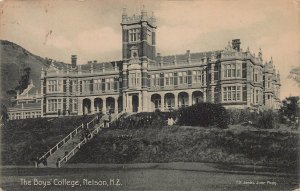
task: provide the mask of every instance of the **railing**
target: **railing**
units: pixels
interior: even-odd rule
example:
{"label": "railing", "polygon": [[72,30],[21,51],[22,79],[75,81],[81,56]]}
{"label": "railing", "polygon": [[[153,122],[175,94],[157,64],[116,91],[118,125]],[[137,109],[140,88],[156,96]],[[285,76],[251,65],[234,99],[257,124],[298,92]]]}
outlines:
{"label": "railing", "polygon": [[[82,147],[81,146],[88,142],[88,139],[86,138],[84,138],[81,142],[76,145],[69,153],[60,160],[58,162],[58,168],[60,168],[62,164],[67,162],[72,156],[74,156],[77,151],[78,150]],[[94,135],[98,134],[101,128],[104,127],[104,123],[101,123],[100,125],[89,134],[88,135],[87,137],[90,137],[90,140]]]}
{"label": "railing", "polygon": [[[79,126],[65,137],[60,141],[53,147],[41,157],[40,156],[39,161],[42,161],[42,159],[47,158],[50,156],[56,151],[60,148],[66,143],[70,140],[76,135],[84,128],[84,124],[83,124]],[[94,121],[99,117],[97,115],[95,118],[91,120],[88,124]]]}
{"label": "railing", "polygon": [[91,121],[87,123],[87,128],[90,128],[88,127],[93,126],[97,123],[98,117],[97,115],[96,117],[91,120]]}
{"label": "railing", "polygon": [[[88,139],[86,138],[92,139],[94,135],[98,134],[100,130],[100,129],[104,127],[104,123],[105,122],[101,121],[99,126],[93,130],[90,134],[79,143],[65,156],[60,160],[58,162],[58,168],[60,168],[62,164],[67,162],[71,157],[75,155],[76,152],[80,149],[82,145],[86,144],[88,141]],[[114,116],[111,122],[118,119],[124,112],[121,112]],[[93,120],[88,123],[88,128],[90,124],[94,123],[96,124],[95,122],[97,118],[96,116]]]}
{"label": "railing", "polygon": [[80,130],[84,128],[84,124],[83,124],[79,126],[64,138],[53,147],[41,157],[40,158],[39,160],[41,161],[43,158],[47,158],[51,155],[57,150],[61,147],[69,140],[73,137],[80,132]]}

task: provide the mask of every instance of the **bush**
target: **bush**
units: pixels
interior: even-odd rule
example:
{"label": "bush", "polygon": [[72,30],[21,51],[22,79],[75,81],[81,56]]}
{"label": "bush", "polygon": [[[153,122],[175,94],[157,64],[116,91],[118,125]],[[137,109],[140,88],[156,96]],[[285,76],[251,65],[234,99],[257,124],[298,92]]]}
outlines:
{"label": "bush", "polygon": [[262,112],[261,112],[259,117],[258,118],[256,125],[256,127],[266,129],[272,129],[276,128],[276,124],[278,123],[278,115],[274,112],[270,110]]}
{"label": "bush", "polygon": [[229,123],[229,119],[228,114],[225,108],[219,104],[205,103],[199,103],[188,107],[182,108],[179,110],[178,117],[178,123],[181,125],[202,126],[206,127],[209,126],[213,126],[215,125],[221,128],[227,128],[227,127]]}

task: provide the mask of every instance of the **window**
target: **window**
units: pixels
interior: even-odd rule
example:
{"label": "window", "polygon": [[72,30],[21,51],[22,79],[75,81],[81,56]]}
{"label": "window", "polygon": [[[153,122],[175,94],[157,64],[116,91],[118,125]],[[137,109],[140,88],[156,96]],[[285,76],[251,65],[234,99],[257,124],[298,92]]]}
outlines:
{"label": "window", "polygon": [[100,91],[101,89],[101,79],[94,79],[94,90],[96,91]]}
{"label": "window", "polygon": [[151,86],[155,86],[155,75],[151,75],[151,83],[150,81],[151,85]]}
{"label": "window", "polygon": [[109,91],[111,90],[110,81],[110,79],[108,77],[105,82],[106,82],[106,90]]}
{"label": "window", "polygon": [[148,28],[147,33],[147,42],[150,44],[152,44],[152,33]]}
{"label": "window", "polygon": [[202,83],[202,71],[200,70],[198,71],[193,71],[192,73],[193,79],[193,83]]}
{"label": "window", "polygon": [[223,100],[224,102],[233,101],[241,101],[241,86],[229,86],[227,87],[223,87]]}
{"label": "window", "polygon": [[111,78],[109,79],[110,85],[111,90],[114,90],[114,78]]}
{"label": "window", "polygon": [[178,73],[179,79],[179,84],[186,84],[187,82],[187,72],[180,72]]}
{"label": "window", "polygon": [[256,90],[256,102],[258,105],[259,101],[259,90]]}
{"label": "window", "polygon": [[261,70],[260,72],[259,69],[255,69],[254,72],[254,81],[256,82],[260,82],[259,74],[261,74]]}
{"label": "window", "polygon": [[227,78],[231,78],[240,77],[240,70],[239,65],[237,68],[236,64],[228,64],[226,65],[225,66],[224,73],[224,77]]}
{"label": "window", "polygon": [[160,84],[160,78],[159,74],[156,74],[155,77],[155,86],[159,86]]}
{"label": "window", "polygon": [[179,84],[182,84],[183,83],[183,79],[182,72],[180,72],[178,73],[179,79]]}
{"label": "window", "polygon": [[57,92],[58,90],[58,81],[56,80],[49,80],[48,83],[48,90],[50,93],[53,92]]}
{"label": "window", "polygon": [[58,108],[57,99],[49,99],[48,102],[48,112],[56,112]]}
{"label": "window", "polygon": [[241,87],[239,86],[237,86],[236,96],[236,100],[239,101],[241,100]]}
{"label": "window", "polygon": [[247,78],[247,63],[242,63],[242,78]]}
{"label": "window", "polygon": [[236,77],[241,77],[241,65],[239,64],[237,64],[236,69]]}
{"label": "window", "polygon": [[169,73],[170,83],[170,85],[174,85],[174,82],[173,73]]}
{"label": "window", "polygon": [[82,82],[83,88],[83,92],[87,92],[91,91],[91,80],[83,80]]}
{"label": "window", "polygon": [[140,40],[140,29],[130,29],[129,32],[129,42],[135,42]]}
{"label": "window", "polygon": [[72,105],[72,109],[74,109],[71,111],[77,111],[78,110],[77,105],[77,99],[73,99]]}
{"label": "window", "polygon": [[165,74],[165,85],[167,86],[171,85],[170,84],[169,74]]}
{"label": "window", "polygon": [[30,118],[30,112],[25,112],[25,119]]}
{"label": "window", "polygon": [[140,86],[140,81],[141,75],[138,71],[137,73],[131,73],[129,76],[129,86],[132,87]]}
{"label": "window", "polygon": [[187,72],[184,72],[182,73],[183,77],[183,83],[186,84],[187,82]]}

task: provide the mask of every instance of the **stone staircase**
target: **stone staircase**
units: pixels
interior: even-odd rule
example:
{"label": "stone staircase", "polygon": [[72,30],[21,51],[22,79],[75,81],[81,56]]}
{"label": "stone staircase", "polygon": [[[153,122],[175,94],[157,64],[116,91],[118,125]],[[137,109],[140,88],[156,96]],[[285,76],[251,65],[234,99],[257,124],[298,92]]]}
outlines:
{"label": "stone staircase", "polygon": [[[59,168],[74,156],[83,145],[89,141],[104,128],[104,123],[102,119],[98,120],[98,116],[96,116],[96,117],[86,124],[86,128],[89,129],[89,133],[87,135],[83,136],[83,132],[85,128],[84,124],[78,127],[52,148],[38,160],[42,161],[46,159],[47,163],[47,165],[40,164],[38,167],[41,168]],[[121,113],[112,115],[112,121],[116,120],[120,116],[123,114],[122,111]]]}
{"label": "stone staircase", "polygon": [[47,158],[47,167],[53,168],[57,167],[57,162],[59,158],[59,160],[63,158],[70,151],[77,145],[82,141],[82,137],[81,133],[83,131],[80,131],[80,133],[77,134],[70,140],[55,152]]}

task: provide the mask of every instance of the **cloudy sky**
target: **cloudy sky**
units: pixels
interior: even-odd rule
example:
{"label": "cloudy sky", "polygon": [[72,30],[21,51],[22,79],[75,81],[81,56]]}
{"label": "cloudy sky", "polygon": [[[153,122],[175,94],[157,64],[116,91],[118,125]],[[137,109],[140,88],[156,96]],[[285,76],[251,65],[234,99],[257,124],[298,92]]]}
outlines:
{"label": "cloudy sky", "polygon": [[282,82],[281,98],[291,95],[300,95],[300,88],[292,81],[287,78],[290,69],[300,65],[300,0],[254,0],[248,1],[244,0],[186,1],[173,0],[169,1],[118,0],[30,0],[26,1],[6,0],[0,0],[1,13],[0,18],[0,38],[11,41],[20,45],[33,53],[45,57],[70,63],[70,54],[77,54],[79,62],[83,64],[89,60],[108,61],[121,59],[121,29],[120,25],[122,8],[126,7],[129,14],[139,12],[144,4],[150,15],[153,11],[157,19],[157,52],[167,55],[182,53],[189,49],[194,52],[223,49],[231,39],[240,38],[243,50],[249,46],[251,51],[256,53],[262,48],[264,60],[269,60],[272,56],[277,70],[280,70]]}

